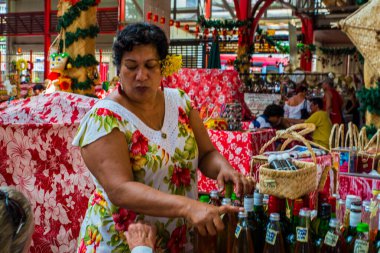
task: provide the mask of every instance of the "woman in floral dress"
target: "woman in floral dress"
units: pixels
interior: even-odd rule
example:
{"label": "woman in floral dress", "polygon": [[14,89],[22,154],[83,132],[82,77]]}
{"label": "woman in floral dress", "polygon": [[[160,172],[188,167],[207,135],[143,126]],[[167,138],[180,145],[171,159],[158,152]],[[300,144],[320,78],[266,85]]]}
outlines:
{"label": "woman in floral dress", "polygon": [[120,87],[105,99],[98,102],[83,118],[73,144],[81,147],[81,154],[95,181],[96,189],[89,201],[87,213],[82,224],[78,245],[78,252],[130,252],[124,234],[130,224],[141,219],[157,227],[156,252],[192,252],[192,228],[196,228],[201,234],[214,234],[224,228],[220,217],[222,213],[240,211],[235,207],[216,207],[197,201],[197,180],[196,169],[199,168],[206,176],[217,180],[220,189],[224,189],[224,182],[233,181],[239,193],[252,192],[253,183],[234,170],[224,158],[216,150],[210,140],[197,111],[192,109],[188,96],[179,89],[160,88],[163,66],[167,66],[168,44],[167,39],[163,31],[155,25],[143,23],[128,25],[118,35],[113,47],[115,64],[119,73]]}

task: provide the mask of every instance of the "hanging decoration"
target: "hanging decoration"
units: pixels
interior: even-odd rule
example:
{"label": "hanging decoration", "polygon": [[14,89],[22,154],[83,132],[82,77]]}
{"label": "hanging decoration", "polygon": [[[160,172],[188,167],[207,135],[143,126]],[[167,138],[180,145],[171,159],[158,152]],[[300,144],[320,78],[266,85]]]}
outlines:
{"label": "hanging decoration", "polygon": [[380,98],[380,82],[377,82],[376,86],[375,87],[367,88],[363,87],[362,89],[357,92],[357,97],[359,101],[360,106],[359,110],[363,112],[367,111],[374,114],[380,115],[380,102],[379,104]]}
{"label": "hanging decoration", "polygon": [[229,30],[238,29],[236,28],[251,26],[252,22],[252,20],[251,19],[243,21],[237,20],[208,20],[202,15],[200,15],[197,23],[203,28],[225,29]]}

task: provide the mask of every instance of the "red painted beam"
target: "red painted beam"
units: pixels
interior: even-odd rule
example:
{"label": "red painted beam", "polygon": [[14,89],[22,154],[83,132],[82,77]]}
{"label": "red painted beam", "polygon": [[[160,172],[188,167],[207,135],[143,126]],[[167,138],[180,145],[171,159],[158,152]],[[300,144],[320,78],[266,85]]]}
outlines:
{"label": "red painted beam", "polygon": [[[270,6],[275,0],[266,0],[264,4],[259,10],[256,16],[254,16],[254,18],[251,26],[249,40],[250,38],[250,45],[253,41],[253,37],[256,31],[259,21],[264,13]],[[255,13],[251,13],[254,15],[256,14]]]}
{"label": "red painted beam", "polygon": [[[312,19],[308,18],[309,17],[300,16],[302,24],[303,44],[308,45],[313,44],[314,40],[314,30],[313,23]],[[309,51],[305,51],[301,56],[300,66],[303,70],[307,71],[311,71],[312,65],[312,53]]]}
{"label": "red painted beam", "polygon": [[241,16],[240,9],[239,0],[234,0],[234,4],[237,18],[239,20],[241,20]]}
{"label": "red painted beam", "polygon": [[121,30],[123,29],[125,22],[125,0],[119,0],[119,22],[118,29]]}
{"label": "red painted beam", "polygon": [[51,6],[51,0],[45,0],[44,3],[45,14],[44,17],[44,79],[47,79],[47,77],[49,73],[49,50],[51,42],[50,28],[51,22],[50,24]]}

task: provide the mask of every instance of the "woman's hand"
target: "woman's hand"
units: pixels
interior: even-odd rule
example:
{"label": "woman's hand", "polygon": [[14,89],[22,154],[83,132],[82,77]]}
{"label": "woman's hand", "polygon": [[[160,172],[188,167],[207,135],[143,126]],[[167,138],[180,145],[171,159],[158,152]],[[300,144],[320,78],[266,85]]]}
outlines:
{"label": "woman's hand", "polygon": [[255,186],[255,182],[253,181],[252,177],[248,176],[247,177],[233,169],[232,167],[228,168],[223,167],[220,171],[217,177],[217,183],[219,188],[219,192],[223,191],[225,188],[225,183],[229,182],[233,182],[236,190],[237,196],[239,196],[242,194],[251,194]]}
{"label": "woman's hand", "polygon": [[146,246],[152,248],[153,250],[155,246],[156,236],[156,228],[146,224],[139,223],[136,223],[129,225],[128,230],[125,234],[130,250],[138,246]]}
{"label": "woman's hand", "polygon": [[219,207],[208,204],[196,201],[195,200],[196,204],[191,203],[189,206],[186,217],[190,224],[196,228],[199,233],[204,236],[209,235],[213,236],[224,229],[224,225],[221,218],[221,214],[232,213],[236,213],[240,211],[244,211],[244,207],[229,206],[231,205],[221,206]]}

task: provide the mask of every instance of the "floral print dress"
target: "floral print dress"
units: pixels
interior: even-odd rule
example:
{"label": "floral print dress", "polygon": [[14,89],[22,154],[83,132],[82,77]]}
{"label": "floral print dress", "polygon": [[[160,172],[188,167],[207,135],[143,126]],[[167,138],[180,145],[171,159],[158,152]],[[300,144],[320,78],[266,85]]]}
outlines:
{"label": "floral print dress", "polygon": [[[198,149],[193,132],[189,123],[189,115],[191,108],[190,98],[182,91],[177,89],[164,88],[165,100],[165,117],[161,131],[154,130],[145,125],[138,117],[119,104],[111,100],[101,100],[88,112],[82,120],[76,136],[73,141],[73,145],[83,147],[108,134],[116,127],[124,134],[129,147],[129,153],[135,181],[140,182],[166,193],[186,196],[193,199],[197,199],[197,177],[196,170],[198,163]],[[99,182],[93,177],[96,187],[95,191],[89,199],[88,208],[82,224],[78,242],[78,252],[130,252],[124,233],[128,228],[129,224],[137,220],[144,220],[156,226],[157,230],[156,253],[167,252],[173,253],[180,252],[192,252],[192,231],[187,225],[185,219],[161,218],[141,215],[133,211],[113,205]]]}

